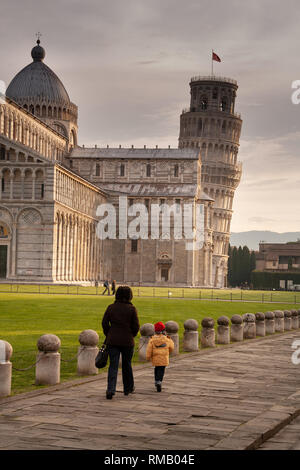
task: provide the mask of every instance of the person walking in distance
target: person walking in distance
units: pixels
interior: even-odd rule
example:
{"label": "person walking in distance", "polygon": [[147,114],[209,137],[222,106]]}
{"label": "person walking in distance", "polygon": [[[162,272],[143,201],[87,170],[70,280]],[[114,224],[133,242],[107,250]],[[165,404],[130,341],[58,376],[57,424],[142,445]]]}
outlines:
{"label": "person walking in distance", "polygon": [[110,295],[109,281],[107,280],[105,280],[103,286],[104,284],[105,289],[102,294],[103,296],[107,290],[108,291],[108,295]]}
{"label": "person walking in distance", "polygon": [[116,282],[114,279],[111,284],[112,291],[112,295],[115,295],[116,291]]}
{"label": "person walking in distance", "polygon": [[162,388],[162,383],[165,371],[165,367],[169,365],[169,357],[170,353],[174,350],[174,343],[172,339],[166,335],[165,325],[161,322],[159,322],[154,325],[155,330],[155,334],[149,341],[146,351],[146,360],[152,360],[152,364],[154,367],[154,373],[155,385],[157,392],[161,392]]}
{"label": "person walking in distance", "polygon": [[112,399],[115,394],[116,390],[117,379],[120,354],[122,355],[122,375],[124,396],[134,392],[134,380],[131,362],[134,351],[134,338],[137,334],[140,327],[137,311],[131,301],[133,296],[131,288],[127,286],[119,286],[116,292],[115,298],[115,302],[107,307],[102,320],[102,326],[107,345],[110,363],[108,371],[106,399]]}

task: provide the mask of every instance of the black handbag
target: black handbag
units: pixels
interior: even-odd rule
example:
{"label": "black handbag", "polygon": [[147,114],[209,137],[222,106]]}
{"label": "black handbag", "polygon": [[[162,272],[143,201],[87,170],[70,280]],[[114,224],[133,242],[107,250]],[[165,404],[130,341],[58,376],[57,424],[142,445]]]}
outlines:
{"label": "black handbag", "polygon": [[95,366],[99,369],[104,368],[107,364],[108,358],[108,354],[107,345],[104,343],[103,343],[95,359]]}

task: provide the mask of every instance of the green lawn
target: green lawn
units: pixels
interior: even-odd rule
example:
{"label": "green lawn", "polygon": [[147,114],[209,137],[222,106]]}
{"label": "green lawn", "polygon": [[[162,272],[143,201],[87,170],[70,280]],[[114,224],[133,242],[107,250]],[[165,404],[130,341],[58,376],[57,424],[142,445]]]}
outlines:
{"label": "green lawn", "polygon": [[[28,294],[0,293],[0,339],[6,340],[13,346],[14,352],[12,358],[13,367],[20,368],[26,368],[35,362],[37,350],[36,345],[38,338],[43,334],[49,333],[56,334],[61,340],[61,349],[62,359],[72,359],[76,354],[79,346],[78,339],[80,332],[86,329],[96,330],[100,336],[100,342],[104,339],[101,327],[101,320],[106,306],[113,302],[113,297],[89,295],[80,296],[74,295]],[[193,318],[200,322],[204,317],[209,316],[215,319],[222,315],[226,315],[230,318],[234,314],[281,309],[289,309],[296,308],[290,304],[275,304],[248,302],[227,302],[184,299],[173,298],[143,297],[134,297],[133,303],[137,306],[141,326],[145,322],[151,322],[173,320],[178,322],[181,343],[184,331],[183,324],[186,319]],[[13,371],[12,394],[37,388],[34,384],[35,367],[25,372]],[[67,363],[61,362],[61,381],[76,378],[76,361]],[[137,351],[133,362],[138,362]],[[138,347],[138,341],[136,341],[136,350]]]}
{"label": "green lawn", "polygon": [[[300,292],[270,291],[243,290],[237,289],[209,289],[189,288],[155,287],[132,287],[133,292],[135,297],[150,297],[169,298],[167,297],[177,298],[209,300],[234,300],[238,301],[243,300],[261,302],[286,302],[300,305]],[[11,284],[0,284],[0,293],[26,293],[55,294],[81,295],[98,296],[104,290],[104,286],[93,287],[58,285],[33,285]]]}

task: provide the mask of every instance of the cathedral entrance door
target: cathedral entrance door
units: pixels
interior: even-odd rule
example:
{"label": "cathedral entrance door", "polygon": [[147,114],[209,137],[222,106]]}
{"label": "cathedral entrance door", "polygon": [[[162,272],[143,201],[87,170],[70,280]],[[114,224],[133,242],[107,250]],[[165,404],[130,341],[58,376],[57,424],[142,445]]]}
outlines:
{"label": "cathedral entrance door", "polygon": [[161,271],[161,280],[165,282],[169,280],[169,269],[167,268],[162,268]]}
{"label": "cathedral entrance door", "polygon": [[0,278],[6,278],[7,270],[7,245],[0,245]]}

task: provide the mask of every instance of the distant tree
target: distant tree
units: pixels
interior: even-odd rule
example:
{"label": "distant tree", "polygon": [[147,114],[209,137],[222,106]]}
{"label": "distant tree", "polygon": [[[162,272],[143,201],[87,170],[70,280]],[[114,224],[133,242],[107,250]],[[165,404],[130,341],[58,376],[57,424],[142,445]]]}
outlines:
{"label": "distant tree", "polygon": [[242,249],[240,267],[240,284],[249,284],[250,280],[250,251],[248,247],[244,246]]}
{"label": "distant tree", "polygon": [[229,243],[228,250],[228,281],[228,285],[231,285],[232,279],[232,248],[230,244]]}
{"label": "distant tree", "polygon": [[256,260],[255,251],[250,251],[247,246],[231,247],[230,245],[228,253],[229,258],[228,261],[228,286],[234,287],[251,284],[251,273],[256,267]]}
{"label": "distant tree", "polygon": [[250,273],[254,270],[256,269],[256,255],[255,251],[251,251],[250,258]]}

